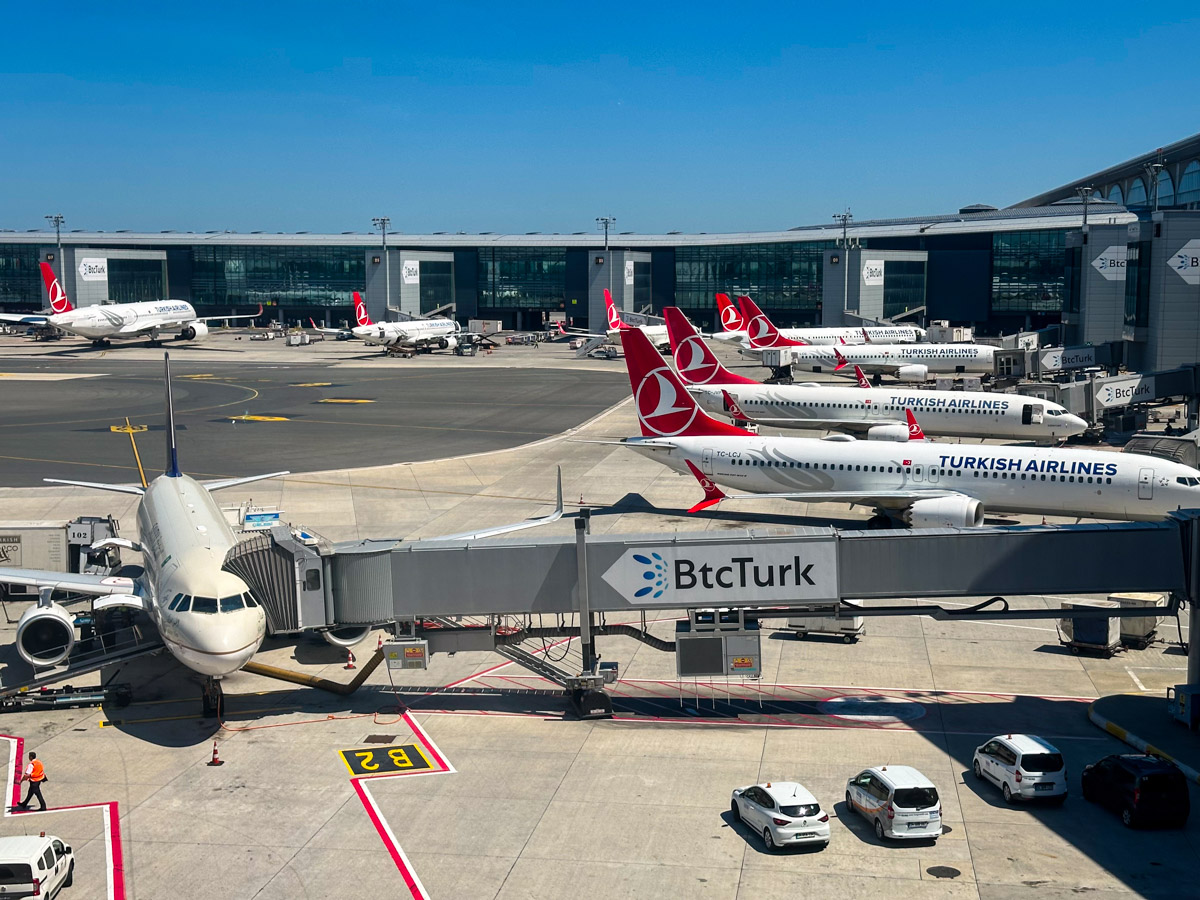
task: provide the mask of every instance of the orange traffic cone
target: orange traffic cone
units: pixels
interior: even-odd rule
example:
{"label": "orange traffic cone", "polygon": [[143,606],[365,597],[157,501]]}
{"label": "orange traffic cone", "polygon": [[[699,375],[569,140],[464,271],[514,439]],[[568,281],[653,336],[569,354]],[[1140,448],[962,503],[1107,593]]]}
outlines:
{"label": "orange traffic cone", "polygon": [[207,765],[210,766],[220,766],[224,764],[224,761],[219,758],[217,741],[214,740],[212,755],[211,759]]}
{"label": "orange traffic cone", "polygon": [[1047,521],[1044,515],[1042,518],[1041,524],[1045,526],[1047,525]]}
{"label": "orange traffic cone", "polygon": [[381,651],[383,647],[383,641],[382,634],[378,635],[377,652]]}
{"label": "orange traffic cone", "polygon": [[356,668],[355,663],[355,659],[354,655],[352,651],[348,649],[347,654],[347,663],[343,668],[347,670],[352,670]]}

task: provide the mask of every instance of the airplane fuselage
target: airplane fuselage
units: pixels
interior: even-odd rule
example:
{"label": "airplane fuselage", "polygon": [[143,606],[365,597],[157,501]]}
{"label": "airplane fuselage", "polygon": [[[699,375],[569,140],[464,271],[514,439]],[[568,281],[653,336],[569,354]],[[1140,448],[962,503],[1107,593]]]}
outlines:
{"label": "airplane fuselage", "polygon": [[48,323],[67,332],[93,340],[113,340],[143,338],[149,332],[159,331],[165,334],[179,334],[197,318],[194,308],[186,301],[164,300],[120,304],[87,306],[48,316]]}
{"label": "airplane fuselage", "polygon": [[801,428],[840,427],[837,423],[846,423],[844,430],[864,432],[876,425],[906,425],[905,408],[911,408],[923,430],[931,435],[1029,440],[1054,440],[1085,432],[1087,423],[1058,404],[1045,400],[1007,393],[928,391],[899,388],[862,388],[820,384],[762,385],[733,384],[692,386],[688,389],[706,411],[727,415],[722,391],[726,391],[735,399],[749,418],[772,426]]}
{"label": "airplane fuselage", "polygon": [[384,346],[418,346],[433,344],[449,343],[451,339],[455,339],[460,330],[459,325],[453,320],[443,318],[417,319],[400,322],[383,322],[357,326],[351,332],[368,344]]}
{"label": "airplane fuselage", "polygon": [[[237,671],[254,655],[266,634],[265,612],[256,602],[248,606],[244,598],[251,591],[240,578],[221,569],[227,553],[237,540],[207,488],[186,475],[161,476],[151,482],[139,504],[137,514],[145,572],[140,585],[151,614],[169,651],[188,667],[202,674],[218,677]],[[176,598],[189,598],[187,605]]]}
{"label": "airplane fuselage", "polygon": [[[925,380],[916,376],[918,367],[928,374],[959,374],[963,373],[990,374],[994,371],[994,346],[979,344],[947,344],[925,343],[903,344],[873,344],[801,347],[786,348],[792,367],[811,372],[833,371],[838,364],[835,350],[851,365],[857,365],[868,373],[897,374],[904,378],[906,370],[913,372],[912,380]],[[743,355],[761,356],[762,349],[742,350]]]}
{"label": "airplane fuselage", "polygon": [[[778,330],[784,338],[816,345],[849,344],[878,343],[905,343],[924,342],[927,337],[925,330],[917,327],[893,326],[867,326],[864,328],[836,327],[782,328]],[[746,330],[720,332],[712,336],[719,340],[736,342],[749,347],[749,338]]]}
{"label": "airplane fuselage", "polygon": [[[1159,458],[1113,452],[986,445],[964,446],[933,442],[838,441],[785,437],[676,437],[627,439],[625,444],[637,452],[687,475],[686,460],[690,460],[717,484],[751,493],[838,491],[869,495],[873,491],[952,491],[979,501],[989,511],[1129,520],[1158,520],[1175,510],[1200,507],[1200,471]],[[901,508],[913,501],[905,500],[890,504]]]}

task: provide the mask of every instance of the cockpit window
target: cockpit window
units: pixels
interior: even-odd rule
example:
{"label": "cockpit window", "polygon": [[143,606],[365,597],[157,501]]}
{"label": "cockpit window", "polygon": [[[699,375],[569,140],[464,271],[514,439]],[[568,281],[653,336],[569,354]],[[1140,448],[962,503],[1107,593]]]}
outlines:
{"label": "cockpit window", "polygon": [[220,598],[220,613],[228,612],[244,608],[244,602],[241,594],[234,595]]}
{"label": "cockpit window", "polygon": [[1176,479],[1177,483],[1188,486],[1195,486],[1200,485],[1200,478],[1192,476],[1178,476]]}
{"label": "cockpit window", "polygon": [[178,605],[173,605],[173,607],[176,611],[183,612],[189,611],[192,598],[186,595],[180,595],[177,599]]}
{"label": "cockpit window", "polygon": [[171,602],[169,606],[169,610],[176,610],[185,596],[181,593],[177,593]]}
{"label": "cockpit window", "polygon": [[216,598],[210,597],[201,597],[197,596],[193,600],[191,611],[196,613],[209,614],[216,614],[218,611],[218,603]]}
{"label": "cockpit window", "polygon": [[1049,415],[1053,416],[1057,416],[1062,414],[1062,410],[1050,409],[1046,409],[1045,412]]}
{"label": "cockpit window", "polygon": [[250,608],[257,608],[259,605],[251,593],[247,592],[244,595],[246,606]]}

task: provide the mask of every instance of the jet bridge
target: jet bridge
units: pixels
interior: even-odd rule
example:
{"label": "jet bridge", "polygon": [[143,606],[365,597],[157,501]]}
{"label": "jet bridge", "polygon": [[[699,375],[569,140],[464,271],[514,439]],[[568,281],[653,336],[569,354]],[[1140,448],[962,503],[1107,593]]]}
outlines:
{"label": "jet bridge", "polygon": [[[604,679],[594,651],[594,634],[623,633],[664,649],[675,649],[686,633],[734,631],[756,635],[758,619],[802,615],[929,615],[948,620],[1145,615],[1139,609],[1009,609],[1003,597],[1165,591],[1173,599],[1167,613],[1200,596],[1200,512],[1179,513],[1164,522],[953,529],[847,531],[806,527],[714,532],[589,535],[587,509],[576,520],[576,535],[493,540],[417,541],[377,540],[331,543],[309,532],[278,525],[231,550],[225,567],[247,580],[263,600],[272,631],[389,625],[403,638],[428,642],[423,650],[493,649],[525,665],[518,643],[523,637],[580,636],[583,671],[547,675],[578,697],[601,690]],[[607,625],[605,615],[632,620],[653,610],[693,610],[674,644],[652,636],[643,628]],[[860,604],[887,598],[992,597],[974,608]],[[698,621],[694,610],[742,609],[729,626]],[[1200,646],[1189,651],[1189,683],[1200,683]],[[532,628],[535,614],[562,617],[557,629]],[[738,649],[724,658],[745,667],[749,654]],[[546,676],[544,663],[528,665]]]}

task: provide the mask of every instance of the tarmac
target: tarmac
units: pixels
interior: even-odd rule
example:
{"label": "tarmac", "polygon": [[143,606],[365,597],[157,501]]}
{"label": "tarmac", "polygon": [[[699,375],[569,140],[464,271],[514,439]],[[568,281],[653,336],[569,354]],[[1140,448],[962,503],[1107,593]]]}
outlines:
{"label": "tarmac", "polygon": [[1145,693],[1112,695],[1100,698],[1091,705],[1088,715],[1094,724],[1123,741],[1135,750],[1169,759],[1177,765],[1190,780],[1200,784],[1200,734],[1172,718],[1168,713],[1165,691],[1157,695]]}
{"label": "tarmac", "polygon": [[[80,680],[126,682],[134,689],[131,706],[17,712],[6,715],[11,773],[33,749],[48,767],[47,799],[55,811],[0,817],[0,835],[46,830],[71,842],[78,858],[72,898],[127,897],[333,898],[366,891],[429,898],[775,898],[830,894],[852,898],[965,898],[1025,900],[1086,895],[1102,900],[1190,896],[1200,839],[1198,819],[1179,831],[1131,831],[1080,797],[1077,775],[1085,764],[1127,747],[1088,721],[1088,705],[1104,695],[1133,691],[1157,698],[1186,671],[1174,627],[1149,646],[1107,660],[1074,655],[1061,645],[1053,620],[946,622],[909,616],[871,619],[859,643],[773,631],[763,635],[763,677],[755,681],[679,680],[672,657],[625,637],[599,638],[598,651],[621,666],[612,721],[575,721],[555,688],[491,652],[438,653],[425,671],[372,671],[348,698],[243,672],[226,680],[222,720],[201,718],[196,680],[165,655],[146,658]],[[484,452],[358,468],[298,469],[297,474],[220,495],[230,506],[253,498],[334,540],[368,537],[428,537],[545,514],[553,502],[555,468],[561,465],[568,501],[593,507],[593,530],[607,532],[713,530],[794,522],[859,526],[870,513],[828,504],[728,503],[711,515],[687,516],[698,490],[695,483],[617,446],[579,442],[633,434],[634,418],[627,399],[608,406],[602,377],[577,383],[574,398],[602,409],[565,432]],[[913,764],[933,780],[942,796],[944,833],[936,843],[881,843],[842,800],[847,780],[868,765]],[[973,749],[998,732],[1040,733],[1063,751],[1070,775],[1070,799],[1063,807],[1011,806],[969,773]],[[827,851],[766,853],[760,839],[728,816],[731,789],[782,778],[804,782],[831,813],[833,836]],[[133,538],[135,498],[60,487],[0,488],[4,520],[115,513]],[[345,653],[316,639],[269,639],[257,661],[347,682],[369,664],[378,638],[372,634],[358,649],[357,671],[347,671]],[[9,601],[0,635],[0,679],[9,684],[26,673],[11,647],[21,604]],[[521,348],[518,353],[563,357],[537,367],[624,375],[622,368]],[[557,641],[535,649],[568,668],[578,662],[577,642]],[[662,638],[671,635],[677,611],[662,611],[647,627]],[[1058,607],[1061,597],[1012,598],[1014,607]],[[418,359],[385,363],[450,371],[457,365]],[[232,426],[200,421],[182,445],[205,429]],[[545,529],[567,535],[574,525],[567,519]],[[210,766],[214,741],[224,765]]]}

